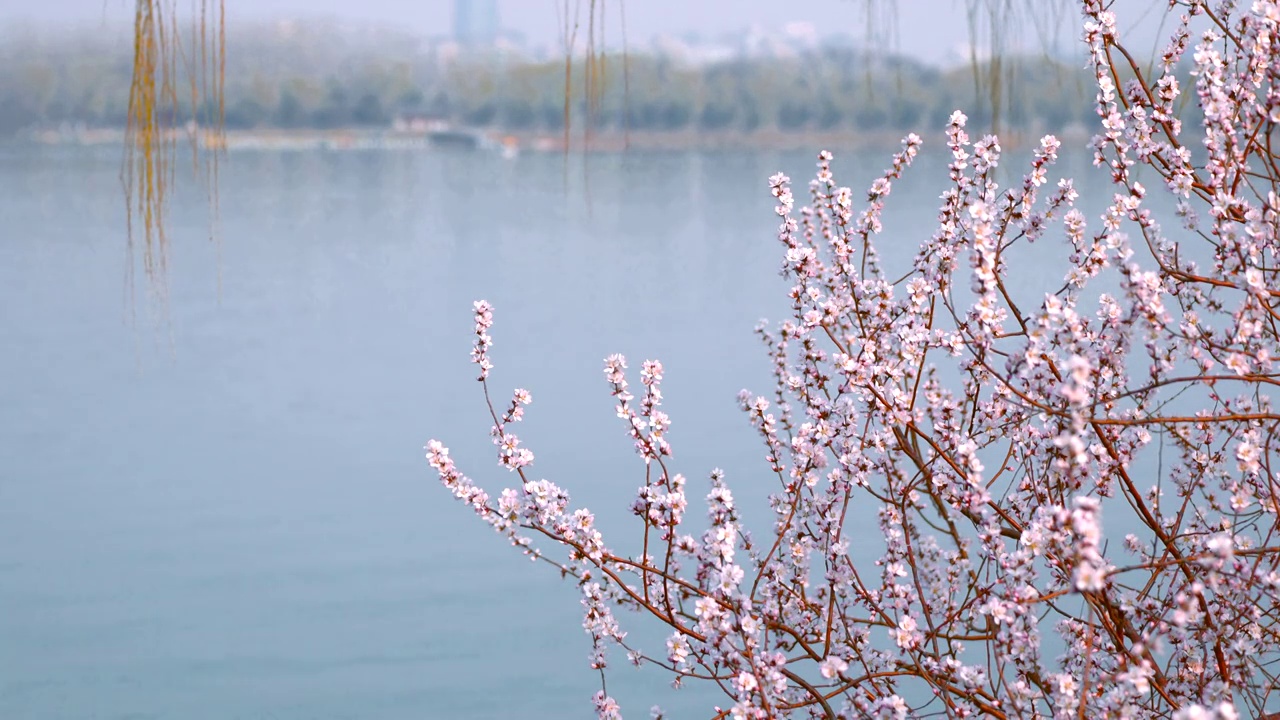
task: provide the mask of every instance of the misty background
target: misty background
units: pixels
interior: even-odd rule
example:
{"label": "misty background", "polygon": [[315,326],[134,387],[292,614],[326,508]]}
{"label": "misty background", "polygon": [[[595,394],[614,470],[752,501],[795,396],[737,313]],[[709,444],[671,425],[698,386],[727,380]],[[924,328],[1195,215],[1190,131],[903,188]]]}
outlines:
{"label": "misty background", "polygon": [[[799,0],[790,3],[773,0],[636,0],[621,3],[611,0],[604,5],[610,15],[606,40],[610,46],[621,46],[621,16],[625,13],[627,41],[644,45],[664,36],[712,39],[749,31],[781,28],[790,23],[811,23],[822,36],[847,34],[860,40],[886,43],[892,49],[927,63],[944,65],[968,60],[969,0]],[[384,25],[427,37],[443,37],[453,33],[456,0],[360,0],[225,0],[227,24],[322,16],[347,22]],[[1057,47],[1065,50],[1078,38],[1079,15],[1074,2],[1059,0],[1037,0],[1033,3],[1013,3],[1022,19],[1009,47],[1016,52]],[[48,0],[38,3],[6,3],[0,6],[0,23],[32,22],[125,24],[132,21],[133,0]],[[501,29],[521,34],[533,45],[560,47],[563,0],[495,0]],[[1156,39],[1165,3],[1148,0],[1119,0],[1113,5],[1126,36],[1146,45]],[[1025,8],[1039,5],[1032,18]],[[1007,5],[980,0],[979,5]]]}
{"label": "misty background", "polygon": [[[633,132],[663,134],[658,147],[774,146],[814,142],[816,135],[894,141],[902,129],[939,130],[957,107],[965,110],[978,128],[1081,135],[1093,118],[1091,77],[1075,37],[1078,18],[1071,3],[1054,0],[1005,9],[997,20],[968,14],[986,3],[957,0],[898,4],[874,0],[817,0],[795,3],[707,1],[685,7],[670,0],[600,3],[595,47],[605,58],[598,75],[598,102],[585,102],[583,64],[578,62],[571,86],[571,114],[566,118],[563,26],[566,4],[558,1],[436,0],[408,5],[382,0],[368,3],[228,0],[224,104],[179,91],[169,122],[176,127],[191,119],[233,130],[353,129],[404,133],[447,124],[522,138],[555,137],[569,124],[628,137]],[[64,142],[67,128],[123,128],[127,123],[132,44],[127,2],[54,1],[5,11],[0,28],[0,136],[39,131],[43,141]],[[1138,28],[1137,40],[1158,30],[1156,3],[1131,0],[1121,5],[1123,23]],[[575,47],[581,52],[587,37],[585,2],[567,3],[578,26]],[[1005,88],[998,107],[989,102],[993,74]],[[994,45],[1003,56],[997,70],[984,59]]]}

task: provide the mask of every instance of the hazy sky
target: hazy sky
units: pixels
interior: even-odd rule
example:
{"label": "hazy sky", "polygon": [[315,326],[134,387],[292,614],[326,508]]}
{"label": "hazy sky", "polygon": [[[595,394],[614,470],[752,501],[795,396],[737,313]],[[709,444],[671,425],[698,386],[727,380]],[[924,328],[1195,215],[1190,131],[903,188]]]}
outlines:
{"label": "hazy sky", "polygon": [[[867,36],[867,0],[626,0],[625,9],[629,42],[642,42],[659,33],[699,32],[710,37],[735,32],[755,23],[769,30],[790,21],[811,21],[823,32],[848,33],[860,39]],[[385,22],[426,35],[450,35],[454,0],[225,0],[228,21],[294,16],[321,15]],[[941,61],[964,46],[967,37],[965,0],[897,0],[895,45],[904,52],[931,61]],[[0,0],[0,23],[18,18],[42,20],[128,20],[135,0],[41,0],[35,3]],[[558,37],[556,9],[564,0],[498,0],[502,26],[522,33],[535,42],[548,42]],[[1057,33],[1068,43],[1077,36],[1079,23],[1075,0],[1033,0],[1066,9]],[[1150,18],[1142,19],[1142,7],[1152,5],[1151,0],[1122,0],[1118,6],[1123,26],[1152,25]],[[608,36],[612,44],[619,41],[617,0],[608,0],[609,22]],[[1029,25],[1023,25],[1022,34],[1034,38],[1036,31]],[[881,35],[890,25],[881,21],[873,27]],[[177,0],[180,8],[190,7],[190,0]],[[871,4],[885,6],[884,0],[875,0]]]}

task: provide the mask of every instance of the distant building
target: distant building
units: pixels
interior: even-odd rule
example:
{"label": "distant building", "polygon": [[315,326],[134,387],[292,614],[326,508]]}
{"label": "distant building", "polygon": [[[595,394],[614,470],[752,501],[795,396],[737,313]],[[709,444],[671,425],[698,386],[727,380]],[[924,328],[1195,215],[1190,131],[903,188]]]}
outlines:
{"label": "distant building", "polygon": [[499,25],[497,0],[455,0],[454,11],[454,39],[464,47],[492,47],[499,36]]}
{"label": "distant building", "polygon": [[392,130],[397,133],[408,134],[423,134],[445,132],[450,129],[450,123],[446,118],[429,114],[417,113],[403,113],[396,116],[392,122]]}

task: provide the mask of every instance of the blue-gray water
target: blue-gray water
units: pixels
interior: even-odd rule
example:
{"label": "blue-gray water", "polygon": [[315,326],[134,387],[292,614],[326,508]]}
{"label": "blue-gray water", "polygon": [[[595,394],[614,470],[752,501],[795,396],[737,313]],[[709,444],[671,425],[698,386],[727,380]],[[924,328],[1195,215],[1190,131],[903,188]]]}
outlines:
{"label": "blue-gray water", "polygon": [[[487,297],[496,307],[494,389],[529,388],[534,395],[522,436],[538,456],[534,472],[567,485],[615,537],[631,537],[635,527],[625,510],[642,475],[603,382],[601,360],[611,352],[664,360],[677,468],[696,482],[719,465],[740,488],[768,488],[760,447],[734,405],[740,387],[769,390],[768,362],[750,330],[760,317],[780,318],[786,306],[767,177],[781,168],[796,178],[799,198],[813,169],[810,155],[635,155],[592,159],[586,195],[580,161],[551,156],[503,159],[469,154],[232,154],[221,167],[219,245],[209,244],[207,202],[191,188],[174,200],[168,324],[149,321],[145,297],[132,324],[125,300],[125,226],[116,151],[8,148],[0,157],[0,719],[279,720],[442,718],[587,718],[594,689],[574,586],[517,555],[441,488],[420,450],[430,436],[449,443],[464,470],[495,491],[512,478],[493,461],[482,397],[469,361],[471,300]],[[929,234],[946,173],[935,156],[894,189],[885,240],[901,258]],[[645,717],[654,700],[684,716],[704,717],[713,697],[669,690],[661,673],[637,672],[615,655],[610,687],[630,717]],[[887,163],[889,151],[837,155],[838,180],[863,188]]]}

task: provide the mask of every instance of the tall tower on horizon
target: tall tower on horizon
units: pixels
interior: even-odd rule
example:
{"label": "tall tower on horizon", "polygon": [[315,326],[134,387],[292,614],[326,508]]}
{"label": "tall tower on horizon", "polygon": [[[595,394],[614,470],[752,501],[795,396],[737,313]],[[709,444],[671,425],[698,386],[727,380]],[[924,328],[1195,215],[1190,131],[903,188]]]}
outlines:
{"label": "tall tower on horizon", "polygon": [[499,25],[497,0],[454,0],[454,39],[460,44],[467,47],[481,47],[493,45],[499,34]]}

